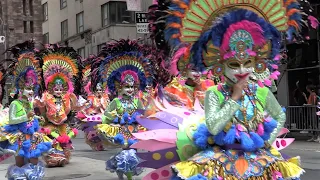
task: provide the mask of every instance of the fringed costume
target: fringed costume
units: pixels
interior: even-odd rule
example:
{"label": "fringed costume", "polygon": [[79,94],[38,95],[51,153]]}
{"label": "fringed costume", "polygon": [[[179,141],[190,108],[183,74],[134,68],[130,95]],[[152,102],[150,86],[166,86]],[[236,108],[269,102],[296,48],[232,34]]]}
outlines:
{"label": "fringed costume", "polygon": [[183,61],[188,60],[192,68],[203,70],[209,70],[215,78],[219,79],[219,84],[211,87],[205,92],[204,113],[201,109],[200,103],[196,99],[193,111],[172,106],[164,101],[165,106],[162,111],[148,117],[157,117],[158,121],[145,118],[138,118],[139,123],[151,131],[132,134],[141,141],[130,147],[151,151],[146,153],[138,153],[139,157],[144,160],[139,166],[157,169],[146,176],[144,179],[157,179],[220,180],[224,179],[229,180],[243,179],[254,180],[277,180],[288,179],[297,180],[304,171],[300,166],[298,158],[285,159],[273,145],[280,149],[282,149],[275,137],[287,132],[283,127],[286,117],[284,111],[279,104],[270,89],[273,80],[277,79],[280,74],[277,70],[281,59],[281,40],[289,41],[303,39],[307,36],[299,34],[303,28],[315,22],[308,8],[300,8],[299,2],[286,0],[246,1],[231,0],[227,1],[208,1],[204,0],[190,1],[175,0],[170,3],[167,11],[168,15],[162,18],[166,21],[165,37],[170,46],[175,49],[173,57],[179,57],[179,51],[183,51],[180,56]]}
{"label": "fringed costume", "polygon": [[77,111],[82,110],[82,106],[78,102],[76,95],[74,94],[74,90],[81,90],[79,80],[81,77],[81,69],[79,69],[80,57],[72,48],[66,47],[59,47],[56,45],[50,45],[38,54],[43,64],[42,68],[43,72],[43,77],[45,85],[46,91],[43,93],[42,98],[36,101],[36,105],[40,110],[40,111],[45,118],[45,121],[42,126],[41,131],[47,134],[52,139],[54,150],[44,157],[44,159],[48,166],[63,166],[68,163],[71,155],[72,145],[71,138],[74,138],[77,134],[77,129],[70,127],[68,123],[68,115],[72,110]]}
{"label": "fringed costume", "polygon": [[[15,154],[16,163],[8,168],[7,177],[10,180],[21,179],[25,179],[29,180],[34,179],[42,179],[44,176],[44,164],[37,159],[44,153],[47,153],[51,148],[51,144],[50,139],[38,131],[40,128],[40,122],[44,119],[35,115],[33,104],[35,96],[39,95],[41,80],[41,75],[40,62],[35,58],[34,43],[29,41],[18,45],[17,45],[9,49],[14,55],[14,59],[9,60],[12,64],[9,65],[8,71],[13,70],[14,79],[13,84],[13,92],[11,93],[16,99],[11,102],[9,109],[8,116],[1,117],[5,119],[0,130],[0,135],[1,147],[7,151]],[[6,72],[10,74],[12,72]]]}
{"label": "fringed costume", "polygon": [[89,104],[85,109],[77,113],[77,117],[82,121],[81,130],[83,130],[85,134],[85,141],[92,149],[96,151],[100,151],[104,150],[104,145],[103,143],[97,134],[96,129],[94,129],[95,126],[102,123],[102,116],[108,106],[110,102],[107,89],[104,89],[101,83],[95,84],[96,88],[92,88],[91,75],[91,64],[95,62],[98,57],[92,55],[92,56],[87,59],[83,62],[84,67],[83,72],[83,88],[85,92],[81,93],[87,95],[87,100]]}
{"label": "fringed costume", "polygon": [[143,57],[142,46],[138,44],[138,41],[121,39],[121,40],[107,44],[106,46],[100,54],[104,54],[105,58],[99,62],[97,60],[93,72],[94,83],[101,82],[104,87],[108,87],[109,92],[118,95],[110,103],[103,116],[103,124],[97,126],[98,133],[103,140],[117,147],[122,147],[123,149],[120,153],[110,158],[106,163],[106,168],[112,172],[117,172],[119,179],[123,179],[123,175],[126,175],[128,179],[132,179],[132,176],[139,175],[142,171],[142,169],[136,167],[139,162],[134,149],[129,149],[129,146],[138,141],[130,134],[147,130],[136,122],[136,118],[140,113],[136,110],[143,109],[143,106],[140,100],[137,96],[139,90],[144,91],[147,83],[152,81],[152,74],[149,60]]}

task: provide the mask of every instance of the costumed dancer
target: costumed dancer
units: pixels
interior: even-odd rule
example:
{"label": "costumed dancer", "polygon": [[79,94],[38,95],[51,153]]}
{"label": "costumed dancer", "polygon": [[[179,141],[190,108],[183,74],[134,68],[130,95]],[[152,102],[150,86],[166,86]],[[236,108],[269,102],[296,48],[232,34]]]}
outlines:
{"label": "costumed dancer", "polygon": [[152,74],[149,60],[144,57],[140,46],[137,40],[121,39],[116,42],[108,43],[102,50],[106,57],[100,62],[96,62],[92,77],[94,82],[102,82],[103,87],[107,86],[110,93],[114,93],[117,97],[112,100],[104,114],[103,119],[103,124],[97,126],[97,131],[102,139],[124,149],[121,152],[110,158],[106,163],[106,169],[117,173],[119,179],[123,179],[124,174],[128,179],[132,179],[132,176],[139,175],[142,171],[142,169],[136,167],[139,162],[134,149],[128,147],[137,141],[131,134],[137,132],[145,131],[146,129],[138,124],[136,121],[136,116],[140,114],[136,110],[143,109],[143,105],[137,96],[139,90],[144,91],[146,86],[146,82],[151,82]]}
{"label": "costumed dancer", "polygon": [[[153,131],[134,134],[140,141],[132,146],[150,150],[152,152],[138,154],[138,156],[145,160],[140,166],[145,167],[160,168],[148,175],[148,179],[169,179],[170,173],[168,167],[172,167],[172,179],[178,180],[183,179],[195,180],[200,179],[234,179],[263,180],[299,179],[304,170],[300,167],[298,158],[285,159],[272,145],[283,127],[286,118],[285,113],[268,87],[272,85],[271,81],[277,79],[280,73],[276,70],[281,59],[280,50],[283,34],[288,41],[304,37],[299,35],[301,28],[311,22],[304,22],[305,16],[310,14],[308,7],[302,9],[307,11],[303,13],[297,1],[286,1],[270,0],[258,2],[240,1],[177,1],[171,1],[167,18],[166,38],[172,47],[178,47],[183,43],[190,43],[191,64],[195,67],[201,69],[210,68],[214,76],[219,77],[221,83],[208,89],[205,96],[205,118],[191,121],[187,116],[193,116],[192,112],[179,110],[183,121],[179,117],[163,118],[159,121],[153,121]],[[257,78],[257,74],[262,74],[269,70],[270,75],[265,79]],[[139,123],[149,129],[148,125],[138,119]],[[178,115],[179,109],[168,110]],[[144,146],[146,140],[149,147]],[[156,146],[152,151],[150,146]],[[163,127],[167,129],[159,129]]]}
{"label": "costumed dancer", "polygon": [[198,69],[189,63],[189,58],[190,54],[189,54],[191,46],[187,44],[182,44],[175,48],[173,48],[170,53],[170,47],[174,47],[167,43],[166,44],[165,36],[166,22],[164,17],[168,16],[168,5],[171,3],[168,1],[160,0],[155,4],[151,5],[149,8],[149,18],[151,37],[154,41],[157,48],[163,52],[167,57],[162,62],[162,67],[168,69],[167,73],[174,77],[170,83],[166,83],[162,91],[167,100],[172,104],[176,106],[184,106],[188,108],[188,109],[192,109],[196,98],[200,99],[202,105],[204,101],[204,93],[208,87],[215,85],[213,81],[203,77],[203,72]]}
{"label": "costumed dancer", "polygon": [[105,86],[103,89],[103,85],[99,82],[93,85],[97,88],[92,88],[91,75],[91,65],[98,57],[92,55],[83,62],[84,68],[82,71],[83,73],[83,84],[85,92],[81,93],[87,95],[87,100],[89,104],[83,111],[78,112],[77,116],[82,122],[81,128],[85,133],[85,138],[86,142],[92,149],[96,151],[100,151],[104,150],[104,146],[101,140],[98,136],[94,128],[97,124],[101,124],[102,120],[102,116],[108,106],[110,102],[108,95],[108,92]]}
{"label": "costumed dancer", "polygon": [[157,49],[152,46],[144,44],[145,45],[141,45],[143,50],[143,54],[149,61],[151,65],[153,78],[151,80],[151,78],[147,80],[146,85],[145,91],[140,91],[139,93],[139,97],[142,102],[145,109],[153,111],[155,106],[152,104],[152,100],[157,96],[158,96],[158,90],[170,83],[172,79],[172,77],[165,67],[164,68],[164,63],[167,56],[165,55],[165,51],[161,50],[162,49]]}
{"label": "costumed dancer", "polygon": [[9,67],[13,69],[14,80],[13,82],[14,90],[11,94],[17,98],[11,102],[9,109],[9,116],[8,120],[2,128],[1,126],[1,144],[7,142],[7,146],[4,148],[15,153],[15,164],[8,168],[7,177],[10,180],[21,179],[25,179],[29,180],[34,179],[42,179],[44,176],[44,165],[38,158],[44,153],[48,152],[51,148],[51,144],[45,136],[37,131],[40,129],[39,122],[41,118],[35,115],[33,104],[35,95],[39,95],[41,78],[41,71],[39,61],[35,59],[34,43],[29,41],[19,44],[9,49],[13,54],[15,59],[9,61],[13,63]]}
{"label": "costumed dancer", "polygon": [[[2,102],[5,88],[6,77],[7,79],[8,74],[7,72],[12,72],[8,70],[8,71],[1,65],[0,66],[0,106],[0,118],[1,116],[0,123],[0,127],[2,127],[8,124],[9,118],[9,108],[2,105]],[[8,143],[7,141],[4,141],[0,142],[0,162],[5,160],[12,156],[14,154],[12,151],[5,149],[3,149],[7,147]],[[4,137],[4,135],[0,133],[0,137]],[[4,140],[6,140],[5,138]]]}
{"label": "costumed dancer", "polygon": [[45,118],[45,121],[42,126],[41,131],[47,134],[53,141],[54,150],[49,153],[44,159],[48,166],[54,167],[57,166],[63,166],[68,163],[71,155],[72,145],[71,138],[74,138],[78,132],[76,128],[71,128],[68,123],[68,114],[72,111],[80,111],[84,106],[79,105],[76,95],[74,94],[74,90],[81,90],[79,80],[81,76],[81,69],[79,69],[80,57],[73,48],[65,47],[60,47],[57,45],[48,45],[45,49],[41,51],[39,56],[43,62],[42,71],[43,69],[43,77],[46,90],[43,94],[41,99],[36,99],[36,105]]}

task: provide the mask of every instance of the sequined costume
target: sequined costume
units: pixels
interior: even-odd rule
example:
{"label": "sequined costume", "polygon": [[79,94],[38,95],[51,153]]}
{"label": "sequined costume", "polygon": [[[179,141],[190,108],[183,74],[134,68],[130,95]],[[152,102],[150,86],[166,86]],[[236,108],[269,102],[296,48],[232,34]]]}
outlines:
{"label": "sequined costume", "polygon": [[39,57],[43,62],[42,68],[46,91],[43,93],[42,97],[37,99],[35,104],[40,110],[45,119],[42,125],[41,132],[45,133],[52,139],[54,150],[49,153],[44,159],[48,166],[63,166],[68,163],[71,155],[72,145],[71,138],[74,138],[77,134],[77,129],[70,127],[68,123],[68,115],[72,110],[77,111],[82,110],[80,105],[74,92],[74,90],[80,90],[80,83],[76,83],[80,78],[80,72],[78,64],[80,63],[79,56],[72,48],[66,47],[59,47],[56,45],[49,45],[39,53]]}
{"label": "sequined costume", "polygon": [[7,71],[14,71],[12,72],[6,72],[14,75],[13,92],[10,94],[16,97],[11,103],[8,112],[3,111],[5,117],[2,117],[3,124],[0,128],[0,143],[2,148],[6,149],[6,153],[11,153],[15,154],[15,159],[16,163],[8,168],[7,175],[6,177],[10,180],[19,179],[25,179],[29,180],[34,179],[42,179],[44,176],[44,166],[42,162],[37,159],[44,153],[47,153],[51,148],[51,144],[50,139],[43,134],[38,132],[42,118],[34,114],[33,102],[34,96],[39,94],[41,78],[39,70],[40,61],[35,59],[34,42],[29,41],[16,45],[9,49],[14,55],[14,59],[10,60],[11,63]]}
{"label": "sequined costume", "polygon": [[[286,159],[272,145],[275,142],[277,135],[282,133],[285,120],[285,113],[269,89],[273,80],[277,79],[280,74],[277,70],[281,59],[281,47],[282,35],[289,41],[306,37],[300,34],[301,26],[310,25],[311,21],[310,8],[301,8],[297,1],[283,1],[271,0],[258,2],[236,1],[211,2],[207,1],[179,1],[170,2],[168,9],[168,13],[164,18],[166,22],[165,37],[170,46],[174,49],[174,57],[189,61],[193,68],[203,70],[208,70],[221,81],[218,85],[210,87],[205,94],[204,115],[199,110],[199,101],[193,111],[176,107],[162,108],[162,111],[148,117],[138,119],[139,123],[151,131],[133,134],[140,141],[131,147],[150,151],[137,155],[144,160],[139,166],[157,169],[149,174],[143,179],[170,179],[175,180],[184,179],[195,180],[242,179],[255,180],[262,179],[266,180],[299,179],[304,170],[300,166],[298,157]],[[152,120],[155,116],[159,121]]]}
{"label": "sequined costume", "polygon": [[93,150],[98,151],[104,150],[105,146],[97,134],[96,130],[93,128],[98,124],[102,124],[102,116],[104,112],[108,106],[110,102],[108,95],[108,91],[102,87],[102,84],[100,83],[97,84],[96,91],[92,91],[91,72],[91,65],[98,57],[92,55],[83,62],[84,68],[82,71],[83,75],[82,83],[84,88],[83,89],[82,95],[85,95],[87,100],[89,104],[86,108],[81,111],[77,113],[77,118],[81,119],[81,125],[80,129],[85,132],[85,141]]}
{"label": "sequined costume", "polygon": [[142,171],[142,169],[136,167],[139,162],[135,150],[129,148],[130,145],[134,144],[136,140],[132,135],[132,133],[144,131],[147,130],[136,122],[136,118],[140,113],[136,110],[143,109],[143,105],[138,97],[136,97],[138,90],[145,91],[146,83],[152,81],[150,62],[144,55],[142,50],[142,46],[138,44],[138,41],[125,39],[120,39],[119,41],[110,43],[106,45],[100,54],[105,53],[105,58],[100,61],[96,61],[95,67],[92,71],[93,82],[97,83],[101,82],[104,87],[107,86],[110,93],[116,94],[118,96],[112,100],[104,113],[102,120],[102,124],[97,125],[97,132],[103,140],[117,147],[123,147],[122,151],[109,159],[106,163],[106,169],[112,172],[116,172],[121,180],[125,174],[128,179],[132,179],[132,176],[139,175]]}

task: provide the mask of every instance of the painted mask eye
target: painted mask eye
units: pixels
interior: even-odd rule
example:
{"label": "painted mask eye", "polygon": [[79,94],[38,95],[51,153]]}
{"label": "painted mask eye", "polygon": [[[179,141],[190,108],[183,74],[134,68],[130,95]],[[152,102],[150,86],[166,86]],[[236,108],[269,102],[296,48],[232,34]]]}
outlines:
{"label": "painted mask eye", "polygon": [[233,69],[236,69],[241,67],[241,64],[239,62],[235,61],[232,61],[228,63],[228,66]]}
{"label": "painted mask eye", "polygon": [[244,67],[247,68],[252,67],[252,62],[253,61],[249,60],[244,63]]}

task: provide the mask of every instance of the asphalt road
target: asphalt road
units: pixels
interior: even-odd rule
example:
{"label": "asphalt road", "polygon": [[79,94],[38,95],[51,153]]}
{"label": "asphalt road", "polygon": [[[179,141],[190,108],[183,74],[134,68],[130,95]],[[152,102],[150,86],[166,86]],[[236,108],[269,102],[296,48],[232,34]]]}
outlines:
{"label": "asphalt road", "polygon": [[[74,142],[75,150],[73,153],[73,157],[70,164],[65,167],[61,168],[50,168],[46,169],[46,178],[43,180],[65,180],[69,179],[84,180],[117,180],[116,176],[104,170],[105,166],[104,162],[111,156],[119,150],[113,150],[98,152],[94,152],[85,144],[83,139],[75,139]],[[300,141],[296,141],[283,152],[291,156],[301,156],[302,166],[305,168],[306,172],[302,177],[302,180],[320,180],[320,144]],[[0,179],[5,176],[6,170],[9,164],[13,163],[13,157],[0,164]],[[144,175],[134,178],[137,180],[141,180]],[[151,170],[147,170],[144,174],[148,173]]]}

